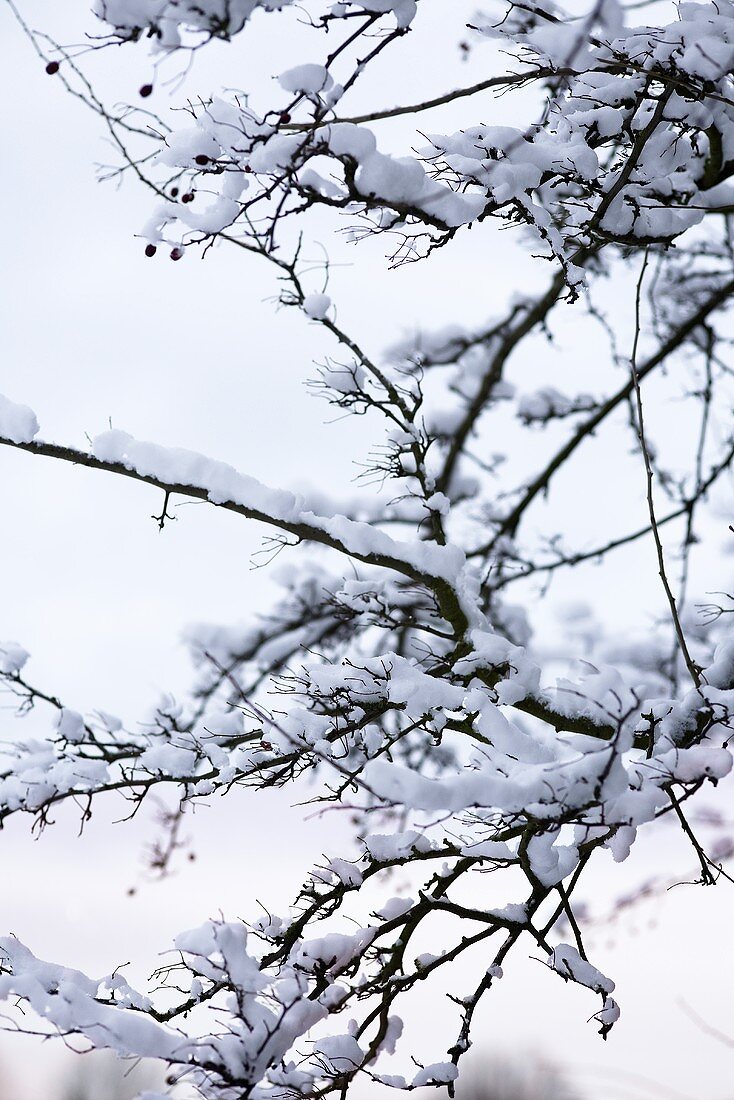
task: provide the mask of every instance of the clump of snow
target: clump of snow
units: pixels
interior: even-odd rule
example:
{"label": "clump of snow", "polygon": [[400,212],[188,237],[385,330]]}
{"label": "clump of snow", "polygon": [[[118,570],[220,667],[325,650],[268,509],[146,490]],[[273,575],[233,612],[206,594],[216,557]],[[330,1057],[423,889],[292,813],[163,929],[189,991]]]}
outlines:
{"label": "clump of snow", "polygon": [[57,724],[57,732],[60,737],[70,742],[75,743],[83,741],[85,736],[85,725],[82,715],[74,710],[67,708],[63,708],[59,713]]}
{"label": "clump of snow", "polygon": [[30,654],[21,646],[13,642],[4,642],[0,644],[0,673],[7,675],[12,675],[20,672],[29,658]]}
{"label": "clump of snow", "polygon": [[38,433],[39,427],[37,417],[30,407],[13,402],[0,393],[0,436],[17,444],[30,443]]}
{"label": "clump of snow", "polygon": [[455,1080],[458,1075],[458,1067],[452,1063],[445,1062],[443,1063],[436,1063],[420,1069],[413,1079],[412,1084],[413,1088],[434,1084],[447,1084]]}
{"label": "clump of snow", "polygon": [[523,395],[518,402],[518,417],[529,424],[535,422],[543,422],[551,419],[564,417],[576,412],[592,409],[595,404],[594,398],[588,394],[580,394],[570,398],[553,387],[543,387],[534,392]]}
{"label": "clump of snow", "polygon": [[402,915],[410,909],[414,903],[413,899],[409,897],[393,897],[377,912],[377,916],[386,921],[394,920]]}
{"label": "clump of snow", "polygon": [[576,948],[567,944],[559,944],[549,956],[548,965],[559,974],[567,980],[571,980],[600,994],[607,996],[613,992],[616,984],[586,960],[582,958]]}
{"label": "clump of snow", "polygon": [[312,94],[329,90],[333,84],[333,79],[328,71],[324,66],[317,64],[302,64],[284,72],[277,78],[283,89],[290,92]]}
{"label": "clump of snow", "polygon": [[326,1058],[336,1072],[346,1072],[362,1064],[364,1057],[364,1052],[354,1037],[348,1034],[323,1037],[314,1044],[314,1052]]}
{"label": "clump of snow", "polygon": [[303,310],[309,317],[315,320],[323,320],[327,315],[332,303],[330,297],[323,293],[312,293],[305,297],[303,303]]}

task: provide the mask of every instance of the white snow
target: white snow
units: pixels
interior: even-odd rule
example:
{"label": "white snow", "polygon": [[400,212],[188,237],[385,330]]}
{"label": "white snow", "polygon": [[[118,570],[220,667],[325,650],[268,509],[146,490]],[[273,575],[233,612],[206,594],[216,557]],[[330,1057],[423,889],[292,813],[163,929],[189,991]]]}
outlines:
{"label": "white snow", "polygon": [[280,84],[283,89],[295,93],[316,93],[329,90],[333,85],[333,79],[327,69],[319,64],[303,64],[283,72],[278,78]]}
{"label": "white snow", "polygon": [[332,304],[331,298],[327,295],[323,293],[311,293],[304,298],[303,305],[304,312],[311,318],[315,320],[322,320],[327,316]]}
{"label": "white snow", "polygon": [[0,436],[17,444],[30,443],[38,433],[39,425],[35,413],[27,406],[15,403],[0,393]]}

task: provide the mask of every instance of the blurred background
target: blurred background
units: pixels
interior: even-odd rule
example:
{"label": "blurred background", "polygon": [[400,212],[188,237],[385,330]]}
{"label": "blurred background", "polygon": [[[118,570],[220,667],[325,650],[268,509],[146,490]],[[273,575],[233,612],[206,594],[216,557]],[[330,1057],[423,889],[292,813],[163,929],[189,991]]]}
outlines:
{"label": "blurred background", "polygon": [[[99,122],[48,77],[4,4],[0,5],[3,187],[0,392],[37,410],[43,437],[79,446],[111,423],[140,437],[209,453],[275,486],[323,488],[333,495],[357,493],[358,464],[374,443],[373,424],[337,418],[303,386],[323,351],[322,334],[299,315],[274,311],[275,281],[266,267],[223,247],[176,264],[146,260],[137,234],[149,214],[150,198],[132,184],[97,183],[97,166],[115,162]],[[191,503],[160,533],[151,517],[162,503],[153,489],[9,451],[0,455],[0,635],[29,649],[33,679],[80,711],[106,710],[134,723],[164,690],[184,694],[191,674],[181,636],[190,622],[241,622],[267,607],[274,593],[273,568],[259,567],[263,532],[239,518]],[[606,1045],[586,1020],[597,1007],[579,988],[565,988],[531,956],[514,958],[481,1017],[459,1100],[727,1100],[734,1097],[734,962],[731,948],[732,888],[667,887],[695,875],[695,859],[681,836],[662,827],[621,867],[602,862],[590,872],[584,895],[595,963],[615,978],[623,1016]],[[185,817],[174,872],[162,882],[149,865],[165,807],[152,804],[123,826],[127,806],[111,796],[80,832],[78,809],[60,807],[53,827],[36,836],[29,820],[11,819],[1,838],[0,933],[16,932],[37,955],[101,974],[129,961],[128,978],[143,985],[178,931],[216,915],[252,917],[259,902],[276,911],[286,907],[310,865],[349,844],[340,815],[315,816],[280,792],[236,791]],[[513,285],[528,291],[546,278],[509,233],[466,234],[427,262],[388,272],[380,240],[348,249],[326,219],[314,232],[335,259],[330,290],[342,321],[378,352],[424,324],[481,323],[501,306]],[[160,1083],[154,1067],[125,1065],[101,1054],[77,1056],[58,1041],[15,1035],[10,1024],[0,1035],[0,1100],[123,1100]],[[560,576],[537,610],[541,639],[575,627],[583,647],[583,621],[562,614],[587,599],[606,622],[646,632],[660,612],[652,562],[635,546],[599,567]],[[181,88],[181,62],[169,63],[170,85],[156,81],[156,109],[179,103],[190,89],[258,88],[303,57],[304,29],[291,13],[277,17],[277,51],[269,17],[228,47],[215,45],[197,55]],[[456,77],[480,80],[492,58],[485,52],[466,58],[458,46],[473,5],[424,0],[416,31],[405,41],[405,69],[380,91],[380,106],[443,92]],[[152,71],[143,48],[89,55],[89,75],[109,101],[133,99]],[[699,588],[727,589],[732,572],[725,542],[732,498],[730,485],[715,503],[716,521],[697,558]],[[85,5],[23,0],[24,17],[68,45],[94,27]],[[569,532],[588,533],[609,509],[628,507],[630,484],[625,466],[600,495],[590,474],[586,497],[568,509]],[[577,336],[563,366],[570,378],[584,373],[591,353],[576,313]],[[414,1008],[423,1034],[441,1041],[441,1007],[418,1002]],[[415,142],[415,124],[403,119],[384,127],[386,150]],[[448,33],[458,45],[439,74],[432,60]],[[0,736],[19,736],[9,699],[0,714]],[[438,122],[449,129],[466,122],[465,109],[447,108]],[[517,103],[507,98],[492,106],[492,121],[507,121]],[[48,717],[37,711],[25,718],[24,733],[41,732]]]}

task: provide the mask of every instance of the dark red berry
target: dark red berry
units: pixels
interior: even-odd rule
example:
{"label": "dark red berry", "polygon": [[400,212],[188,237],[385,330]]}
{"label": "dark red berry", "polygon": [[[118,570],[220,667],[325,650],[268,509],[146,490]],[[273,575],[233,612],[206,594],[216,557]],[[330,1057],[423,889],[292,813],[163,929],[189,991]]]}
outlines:
{"label": "dark red berry", "polygon": [[280,114],[280,121],[283,123],[289,123],[291,120],[291,116],[289,112],[285,111]]}
{"label": "dark red berry", "polygon": [[174,185],[171,189],[171,197],[175,198],[178,196],[179,192],[179,188],[175,186]]}
{"label": "dark red berry", "polygon": [[59,63],[56,61],[52,61],[47,64],[45,68],[45,72],[49,75],[55,75],[59,70]]}
{"label": "dark red berry", "polygon": [[181,199],[182,203],[186,204],[192,202],[194,198],[194,193],[190,192],[183,195]]}
{"label": "dark red berry", "polygon": [[196,163],[202,166],[208,164],[210,159],[207,155],[203,154],[199,154],[194,158]]}
{"label": "dark red berry", "polygon": [[140,87],[139,92],[140,96],[144,98],[148,97],[152,94],[153,90],[153,84],[147,83]]}
{"label": "dark red berry", "polygon": [[175,261],[177,261],[181,259],[183,255],[183,250],[178,247],[174,247],[170,254],[170,258]]}
{"label": "dark red berry", "polygon": [[252,173],[252,169],[249,165],[245,165],[244,170],[245,173],[248,174]]}
{"label": "dark red berry", "polygon": [[151,258],[156,254],[157,249],[155,245],[150,243],[145,246],[145,253],[146,257]]}

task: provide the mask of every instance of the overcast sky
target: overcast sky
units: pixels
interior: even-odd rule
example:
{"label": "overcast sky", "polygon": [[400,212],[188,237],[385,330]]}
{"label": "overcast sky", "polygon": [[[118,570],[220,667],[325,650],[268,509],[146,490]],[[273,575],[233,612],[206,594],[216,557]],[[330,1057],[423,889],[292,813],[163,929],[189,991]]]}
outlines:
{"label": "overcast sky", "polygon": [[[302,386],[324,349],[321,334],[300,316],[273,312],[273,275],[235,250],[217,249],[204,261],[145,260],[136,233],[147,217],[150,199],[134,187],[97,184],[94,164],[112,157],[98,123],[45,74],[4,6],[0,5],[5,182],[0,309],[2,393],[37,410],[43,436],[78,446],[111,423],[143,438],[204,451],[276,486],[312,485],[336,494],[358,492],[353,480],[374,438],[365,420],[338,420]],[[162,690],[185,690],[188,665],[179,636],[191,621],[237,622],[266,607],[273,590],[268,568],[251,569],[264,532],[241,519],[198,504],[179,508],[179,520],[159,533],[150,516],[161,508],[160,495],[148,487],[5,450],[0,456],[0,555],[2,586],[0,637],[19,641],[34,655],[28,672],[78,710],[106,709],[133,723]],[[13,819],[1,840],[5,869],[0,932],[15,931],[37,954],[96,972],[107,972],[126,959],[138,960],[132,974],[142,979],[177,932],[214,914],[252,916],[257,897],[276,909],[285,907],[312,860],[343,845],[339,814],[306,822],[282,794],[235,792],[188,824],[198,858],[165,884],[140,883],[141,853],[152,833],[149,815],[128,826],[110,824],[125,808],[110,800],[77,840],[78,814],[67,808],[39,840],[30,839],[29,821]],[[598,1100],[652,1096],[723,1100],[734,1095],[734,1052],[698,1029],[681,1008],[682,998],[715,1026],[734,1036],[731,891],[681,888],[638,910],[618,928],[591,934],[596,963],[616,978],[623,1017],[606,1045],[585,1020],[597,1006],[577,988],[565,988],[533,959],[514,961],[484,1012],[477,1040],[481,1050],[541,1050],[572,1069]],[[353,265],[335,271],[340,313],[378,349],[423,323],[479,322],[499,308],[511,283],[527,290],[535,268],[505,234],[465,235],[429,263],[387,273],[382,243],[337,253]],[[186,85],[202,92],[221,84],[259,85],[294,61],[300,34],[291,18],[279,19],[278,50],[260,34],[200,55]],[[12,1076],[14,1100],[49,1100],[59,1054],[31,1039],[0,1038],[0,1070]],[[600,862],[586,890],[595,901],[613,898],[646,876],[664,849],[671,867],[687,871],[693,860],[680,841],[641,845],[628,868]],[[429,20],[405,45],[410,58],[401,86],[385,88],[381,104],[445,90],[453,75],[430,64],[437,43]],[[132,97],[151,72],[144,51],[106,52],[96,76],[118,98]],[[26,17],[68,41],[80,41],[85,4],[49,14],[45,0],[25,0]],[[625,558],[604,573],[609,618],[622,615],[613,587],[622,575],[635,592],[636,576]],[[615,481],[603,502],[590,492],[568,523],[589,522],[622,491]],[[582,371],[592,351],[580,344],[569,355],[568,370]],[[559,601],[578,595],[573,578],[558,582]],[[409,124],[402,122],[386,141],[413,140]],[[639,581],[638,622],[645,625],[645,583]],[[160,110],[184,92],[157,93]],[[456,4],[457,29],[474,7]],[[18,735],[4,710],[2,733]],[[41,728],[43,716],[35,715],[26,729]],[[635,1073],[659,1083],[645,1086]]]}

